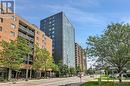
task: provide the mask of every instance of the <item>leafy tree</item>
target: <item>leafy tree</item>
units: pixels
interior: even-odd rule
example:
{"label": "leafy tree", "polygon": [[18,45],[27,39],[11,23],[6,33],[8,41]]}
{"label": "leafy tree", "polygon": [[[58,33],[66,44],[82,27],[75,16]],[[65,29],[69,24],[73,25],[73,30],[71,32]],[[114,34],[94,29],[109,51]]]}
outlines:
{"label": "leafy tree", "polygon": [[[33,67],[36,71],[37,70],[41,72],[41,70],[44,70],[45,72],[45,77],[47,77],[46,73],[48,69],[54,69],[52,68],[56,66],[55,65],[53,62],[53,58],[51,57],[49,52],[45,49],[40,48],[36,45],[35,44],[34,55],[34,60]],[[40,75],[40,77],[41,77],[41,76]]]}
{"label": "leafy tree", "polygon": [[62,72],[63,75],[67,76],[68,73],[69,75],[69,69],[67,65],[63,65],[62,68],[61,72]]}
{"label": "leafy tree", "polygon": [[70,74],[71,76],[76,74],[76,72],[75,68],[71,67],[70,69],[69,67]]}
{"label": "leafy tree", "polygon": [[[40,48],[36,45],[35,44],[34,51],[34,57],[33,66],[32,64],[33,69],[34,69],[38,72],[40,72],[42,69],[43,61],[44,57],[43,59],[42,54]],[[40,76],[41,78],[41,75]]]}
{"label": "leafy tree", "polygon": [[21,38],[19,38],[15,41],[11,40],[10,42],[2,41],[1,44],[2,49],[0,53],[0,54],[2,58],[1,62],[2,60],[2,65],[7,68],[9,69],[8,80],[12,79],[11,78],[12,72],[10,71],[15,70],[16,71],[16,75],[15,75],[17,78],[17,69],[18,71],[23,63],[24,58],[27,54],[29,51],[29,49],[27,41]]}
{"label": "leafy tree", "polygon": [[112,66],[116,68],[119,74],[119,82],[122,82],[121,76],[123,69],[126,65],[127,63],[130,59],[130,25],[128,24],[117,23],[115,24],[108,25],[107,29],[105,31],[102,35],[98,36],[90,36],[88,39],[88,40],[87,44],[89,45],[88,48],[88,52],[89,56],[93,56],[98,57],[102,60],[103,60]]}
{"label": "leafy tree", "polygon": [[45,72],[45,76],[47,79],[47,70],[50,66],[51,68],[50,63],[52,63],[52,60],[50,54],[46,49],[42,49],[43,54],[44,52],[43,56],[44,60],[43,61],[44,63],[43,68]]}
{"label": "leafy tree", "polygon": [[76,71],[77,73],[81,72],[81,69],[79,65],[76,67]]}

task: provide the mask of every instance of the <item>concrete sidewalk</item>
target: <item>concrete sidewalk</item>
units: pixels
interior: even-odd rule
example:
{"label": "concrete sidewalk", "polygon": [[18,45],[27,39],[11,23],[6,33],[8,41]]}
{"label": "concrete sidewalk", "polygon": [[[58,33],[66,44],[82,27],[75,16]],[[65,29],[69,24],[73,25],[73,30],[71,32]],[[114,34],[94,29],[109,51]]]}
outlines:
{"label": "concrete sidewalk", "polygon": [[0,86],[80,86],[81,84],[87,81],[89,81],[94,80],[88,76],[84,76],[81,81],[82,83],[80,83],[80,78],[78,77],[73,77],[61,78],[57,78],[43,79],[36,80],[22,81],[17,81],[16,84],[12,84],[12,82],[2,83],[0,83]]}

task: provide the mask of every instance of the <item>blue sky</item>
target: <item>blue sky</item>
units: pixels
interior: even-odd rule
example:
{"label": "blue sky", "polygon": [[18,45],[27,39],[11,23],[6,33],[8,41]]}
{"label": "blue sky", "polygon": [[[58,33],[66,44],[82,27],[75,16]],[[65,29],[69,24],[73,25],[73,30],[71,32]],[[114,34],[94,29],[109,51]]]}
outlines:
{"label": "blue sky", "polygon": [[102,33],[108,24],[110,24],[113,22],[126,22],[130,23],[130,0],[15,0],[16,2],[16,8],[15,6],[16,12],[17,14],[26,19],[30,22],[35,24],[38,26],[39,26],[40,20],[45,18],[58,12],[63,11],[65,14],[69,19],[75,28],[75,34],[76,42],[80,44],[83,48],[87,47],[86,42],[87,38],[92,35],[98,35]]}

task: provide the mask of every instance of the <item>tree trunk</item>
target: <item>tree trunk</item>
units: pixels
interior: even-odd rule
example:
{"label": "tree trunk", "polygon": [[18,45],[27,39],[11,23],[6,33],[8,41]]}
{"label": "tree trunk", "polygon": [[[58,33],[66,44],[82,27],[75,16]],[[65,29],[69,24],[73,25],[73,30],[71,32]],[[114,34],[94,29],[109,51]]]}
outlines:
{"label": "tree trunk", "polygon": [[12,74],[12,71],[9,67],[8,75],[8,79],[10,82]]}
{"label": "tree trunk", "polygon": [[41,71],[39,71],[39,77],[41,80]]}
{"label": "tree trunk", "polygon": [[16,80],[18,80],[18,72],[16,70],[15,79]]}
{"label": "tree trunk", "polygon": [[32,70],[30,68],[30,80],[32,77]]}
{"label": "tree trunk", "polygon": [[28,71],[29,71],[27,67],[26,72],[26,81],[28,81]]}
{"label": "tree trunk", "polygon": [[122,73],[119,73],[119,81],[121,84],[122,80],[122,75],[121,77]]}
{"label": "tree trunk", "polygon": [[47,78],[47,74],[46,65],[46,61],[45,63],[45,78]]}

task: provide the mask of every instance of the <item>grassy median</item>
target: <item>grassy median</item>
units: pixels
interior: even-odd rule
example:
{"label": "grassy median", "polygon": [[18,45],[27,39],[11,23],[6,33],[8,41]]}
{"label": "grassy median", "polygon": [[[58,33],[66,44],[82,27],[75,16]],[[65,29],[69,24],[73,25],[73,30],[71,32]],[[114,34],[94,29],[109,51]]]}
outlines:
{"label": "grassy median", "polygon": [[[118,83],[114,82],[116,83],[110,82],[103,82],[102,81],[101,86],[130,86],[130,82],[126,82]],[[98,82],[94,81],[90,82],[87,82],[81,85],[82,86],[100,86]]]}

